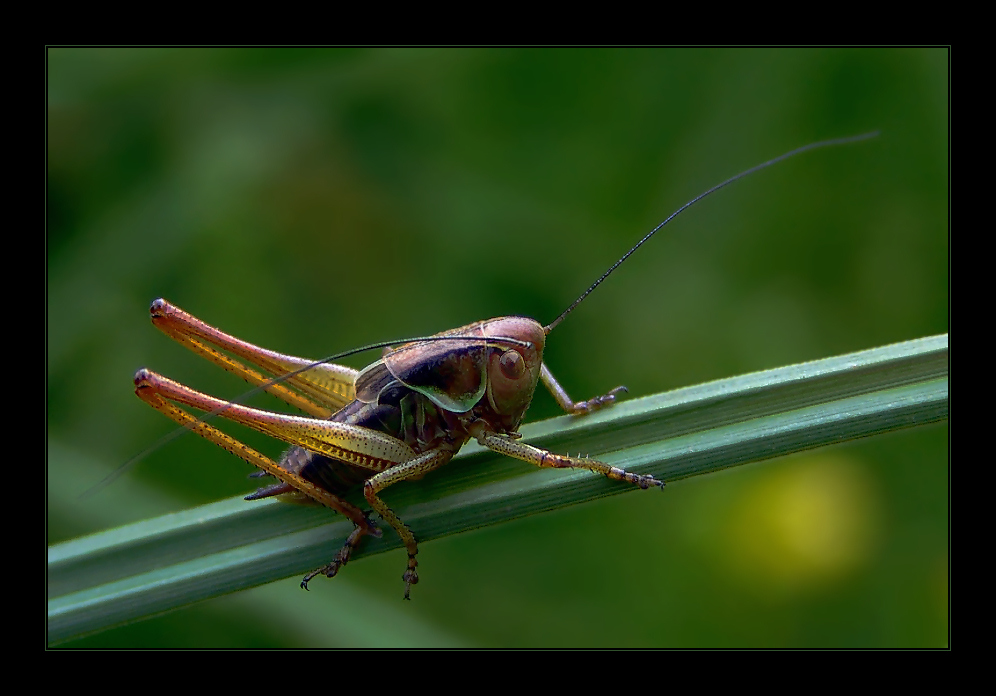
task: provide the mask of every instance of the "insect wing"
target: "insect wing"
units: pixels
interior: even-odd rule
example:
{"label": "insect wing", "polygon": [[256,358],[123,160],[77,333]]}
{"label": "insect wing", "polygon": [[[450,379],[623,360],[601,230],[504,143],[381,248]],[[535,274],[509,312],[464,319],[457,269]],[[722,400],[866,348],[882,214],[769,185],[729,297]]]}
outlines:
{"label": "insect wing", "polygon": [[[410,344],[401,347],[385,356],[381,361],[393,377],[410,388],[424,395],[441,408],[454,413],[464,413],[473,408],[483,396],[487,387],[486,373],[488,349],[479,325],[461,330],[461,335],[482,335],[481,341],[463,339]],[[372,387],[379,371],[372,370],[367,381]]]}
{"label": "insect wing", "polygon": [[376,403],[380,394],[387,386],[398,381],[388,369],[383,360],[378,360],[362,370],[357,377],[355,383],[355,399],[364,403]]}

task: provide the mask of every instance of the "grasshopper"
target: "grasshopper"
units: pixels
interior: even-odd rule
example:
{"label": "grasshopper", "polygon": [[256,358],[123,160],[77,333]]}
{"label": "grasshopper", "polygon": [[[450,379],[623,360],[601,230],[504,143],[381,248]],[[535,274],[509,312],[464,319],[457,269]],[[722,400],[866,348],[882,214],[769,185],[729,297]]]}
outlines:
{"label": "grasshopper", "polygon": [[[386,349],[380,359],[360,371],[325,361],[312,361],[263,349],[220,331],[160,298],[151,303],[152,324],[191,350],[309,415],[297,416],[273,413],[210,397],[144,368],[135,374],[136,395],[158,411],[260,469],[256,474],[274,476],[279,482],[259,488],[247,501],[289,493],[324,505],[351,519],[355,528],[330,562],[303,577],[303,589],[317,575],[336,576],[364,536],[380,537],[382,532],[367,512],[345,500],[344,494],[361,485],[366,502],[400,537],[408,551],[404,599],[410,599],[411,586],[418,582],[417,541],[411,530],[379,496],[382,491],[397,482],[419,478],[447,463],[471,437],[493,451],[543,467],[584,469],[645,489],[666,485],[652,475],[638,475],[593,459],[556,454],[521,442],[518,429],[539,382],[543,383],[566,413],[581,416],[613,404],[625,388],[619,387],[587,401],[573,401],[542,360],[547,335],[625,260],[673,218],[694,203],[741,178],[804,151],[868,139],[878,133],[812,143],[741,172],[690,200],[648,233],[549,325],[518,316],[494,318],[400,344],[379,344]],[[206,422],[217,414],[292,445],[277,462]],[[189,414],[182,406],[209,412],[201,419]]]}

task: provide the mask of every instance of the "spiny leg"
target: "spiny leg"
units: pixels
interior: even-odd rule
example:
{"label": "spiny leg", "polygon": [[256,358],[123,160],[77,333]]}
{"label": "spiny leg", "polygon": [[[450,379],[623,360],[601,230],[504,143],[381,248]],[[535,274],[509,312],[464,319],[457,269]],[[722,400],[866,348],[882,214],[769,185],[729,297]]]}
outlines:
{"label": "spiny leg", "polygon": [[[213,441],[245,459],[243,455],[231,448],[231,443],[242,445],[200,420],[167,403],[166,400],[207,411],[216,410],[220,416],[247,426],[283,441],[363,469],[383,471],[416,457],[415,451],[403,442],[378,431],[338,422],[275,413],[252,408],[214,398],[143,368],[135,375],[136,394],[175,420],[174,410],[182,411],[184,420],[177,421],[193,430],[215,433]],[[246,459],[314,499],[336,509],[329,501],[335,496],[293,472],[273,464],[271,459],[265,465]],[[361,516],[353,522],[363,525],[368,523]]]}
{"label": "spiny leg", "polygon": [[405,545],[408,553],[408,566],[402,577],[405,583],[405,592],[404,599],[410,600],[410,586],[418,583],[417,564],[416,556],[418,552],[417,541],[409,528],[376,494],[393,484],[407,479],[418,478],[448,462],[453,456],[454,452],[449,449],[437,449],[426,452],[413,459],[395,466],[373,476],[364,483],[364,494],[366,499],[378,514],[394,528]]}
{"label": "spiny leg", "polygon": [[477,421],[467,429],[482,445],[493,451],[528,462],[540,467],[557,468],[583,468],[606,476],[611,479],[629,482],[645,490],[652,486],[658,486],[663,489],[666,484],[650,475],[640,475],[627,472],[623,469],[592,459],[555,454],[495,433],[482,421]]}
{"label": "spiny leg", "polygon": [[[342,547],[330,563],[308,574],[300,584],[306,591],[308,582],[320,573],[332,578],[347,561],[362,537],[367,534],[380,537],[382,533],[360,509],[304,479],[297,474],[284,469],[271,459],[174,405],[164,398],[162,391],[169,381],[154,373],[143,369],[136,376],[136,393],[144,401],[179,424],[189,428],[195,432],[264,471],[281,479],[280,483],[246,496],[247,501],[287,492],[284,487],[300,492],[339,512],[354,522],[355,527]],[[167,393],[173,392],[168,387]]]}
{"label": "spiny leg", "polygon": [[[251,383],[262,387],[288,403],[315,417],[326,418],[353,399],[356,370],[331,363],[314,364],[309,360],[266,350],[221,331],[161,298],[154,301],[150,308],[153,324],[167,335],[201,356]],[[220,352],[216,348],[226,351],[276,376],[293,373],[286,382],[303,393],[299,394],[282,384],[278,384],[234,358]]]}
{"label": "spiny leg", "polygon": [[[172,382],[150,371],[142,368],[135,376],[136,394],[145,402],[168,417],[251,464],[278,478],[313,499],[347,517],[357,525],[366,527],[367,532],[379,537],[382,533],[368,521],[361,510],[305,479],[296,473],[284,470],[275,461],[214,427],[198,419],[183,409],[169,402],[162,391]],[[194,395],[199,393],[189,390]]]}
{"label": "spiny leg", "polygon": [[544,362],[541,366],[540,376],[541,380],[564,411],[573,415],[584,415],[612,404],[617,400],[618,395],[627,392],[627,388],[623,386],[616,387],[607,393],[585,401],[577,402],[573,401],[567,392],[554,377]]}

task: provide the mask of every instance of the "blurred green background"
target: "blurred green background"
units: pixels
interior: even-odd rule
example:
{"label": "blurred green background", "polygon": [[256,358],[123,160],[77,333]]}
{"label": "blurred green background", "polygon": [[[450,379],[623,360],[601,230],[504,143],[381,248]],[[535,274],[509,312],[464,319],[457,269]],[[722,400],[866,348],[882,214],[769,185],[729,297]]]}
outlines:
{"label": "blurred green background", "polygon": [[[47,346],[48,543],[250,491],[247,465],[197,437],[183,437],[150,456],[91,499],[78,494],[173,427],[132,395],[132,373],[143,365],[213,394],[233,398],[245,385],[165,338],[148,323],[148,304],[160,295],[228,332],[273,349],[315,358],[371,341],[431,333],[492,316],[523,313],[548,323],[636,240],[686,200],[736,172],[811,141],[881,129],[875,141],[805,155],[738,183],[687,211],[633,258],[549,337],[546,362],[574,397],[583,399],[625,383],[633,396],[944,332],[948,324],[948,53],[944,50],[605,50],[49,49],[48,56]],[[402,602],[402,550],[357,561],[336,578],[300,592],[297,577],[71,643],[76,646],[946,646],[948,639],[948,432],[943,423],[674,483],[661,496],[632,491],[601,501],[423,544],[413,602]],[[538,392],[529,421],[558,414],[552,398]],[[275,457],[281,444],[249,435],[244,437]]]}

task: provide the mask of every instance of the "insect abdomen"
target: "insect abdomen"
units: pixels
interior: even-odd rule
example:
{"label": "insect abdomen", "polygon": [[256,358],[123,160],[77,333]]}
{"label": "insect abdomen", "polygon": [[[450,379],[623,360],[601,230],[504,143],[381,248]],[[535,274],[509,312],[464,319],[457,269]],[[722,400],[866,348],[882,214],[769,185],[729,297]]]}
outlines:
{"label": "insect abdomen", "polygon": [[[329,420],[360,426],[392,436],[404,442],[417,452],[421,453],[439,444],[442,439],[451,439],[445,420],[438,406],[425,396],[397,382],[382,393],[377,403],[352,402],[335,413]],[[343,495],[361,484],[380,469],[371,469],[335,459],[295,446],[286,451],[280,460],[281,467],[299,474],[312,483],[336,495]]]}

